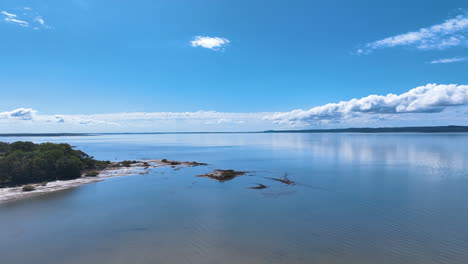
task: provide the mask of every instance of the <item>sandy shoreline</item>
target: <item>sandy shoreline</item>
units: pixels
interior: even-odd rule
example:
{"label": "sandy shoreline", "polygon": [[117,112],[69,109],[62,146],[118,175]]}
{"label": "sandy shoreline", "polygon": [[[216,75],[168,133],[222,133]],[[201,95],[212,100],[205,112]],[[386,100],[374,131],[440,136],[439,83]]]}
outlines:
{"label": "sandy shoreline", "polygon": [[48,193],[77,187],[86,184],[102,181],[109,178],[134,175],[145,174],[152,168],[164,167],[169,166],[175,168],[198,166],[198,163],[190,162],[178,162],[177,166],[171,165],[170,163],[159,160],[142,160],[128,167],[108,168],[101,171],[98,176],[90,177],[83,176],[77,179],[64,181],[57,181],[49,182],[45,185],[40,184],[29,184],[35,187],[35,191],[26,192],[22,191],[22,186],[0,188],[0,204],[11,201]]}

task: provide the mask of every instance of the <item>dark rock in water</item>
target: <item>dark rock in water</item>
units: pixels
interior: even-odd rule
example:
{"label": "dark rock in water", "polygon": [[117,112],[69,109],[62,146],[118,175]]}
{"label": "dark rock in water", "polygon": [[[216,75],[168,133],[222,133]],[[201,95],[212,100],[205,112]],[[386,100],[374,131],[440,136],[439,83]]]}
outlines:
{"label": "dark rock in water", "polygon": [[209,164],[205,163],[202,163],[194,161],[190,162],[187,162],[187,166],[193,167],[198,166],[204,166]]}
{"label": "dark rock in water", "polygon": [[201,175],[197,175],[197,177],[205,177],[222,182],[225,181],[231,180],[238,176],[244,175],[244,174],[248,172],[241,171],[229,170],[223,170],[217,169],[215,171]]}
{"label": "dark rock in water", "polygon": [[202,163],[194,161],[176,161],[164,159],[162,159],[161,162],[165,164],[167,164],[171,166],[177,166],[182,165],[187,167],[191,167],[200,166],[209,165],[206,163]]}
{"label": "dark rock in water", "polygon": [[295,183],[295,182],[289,179],[287,174],[286,174],[281,178],[272,178],[268,177],[268,179],[271,179],[288,185],[294,185]]}
{"label": "dark rock in water", "polygon": [[251,187],[247,187],[247,189],[254,189],[256,190],[263,189],[267,188],[267,186],[262,184],[257,184],[257,186]]}

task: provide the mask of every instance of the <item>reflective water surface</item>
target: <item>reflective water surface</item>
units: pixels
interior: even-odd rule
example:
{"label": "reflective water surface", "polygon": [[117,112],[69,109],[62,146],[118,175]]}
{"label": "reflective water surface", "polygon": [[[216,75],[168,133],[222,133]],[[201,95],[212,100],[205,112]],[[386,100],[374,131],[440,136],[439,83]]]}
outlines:
{"label": "reflective water surface", "polygon": [[[113,135],[80,137],[24,138],[19,140],[67,142],[100,159],[116,160],[161,158],[207,162],[209,166],[175,170],[168,168],[154,169],[149,174],[121,177],[64,191],[0,205],[0,263],[14,264],[19,263],[123,263],[276,263],[381,264],[405,263],[418,264],[447,263],[468,263],[468,134],[161,134],[157,135]],[[248,175],[223,183],[194,176],[214,169],[233,169],[251,171]],[[281,177],[286,174],[298,184],[289,186],[268,178]],[[256,184],[266,184],[269,188],[262,190],[245,189]],[[1,141],[15,141],[19,138],[0,138]]]}

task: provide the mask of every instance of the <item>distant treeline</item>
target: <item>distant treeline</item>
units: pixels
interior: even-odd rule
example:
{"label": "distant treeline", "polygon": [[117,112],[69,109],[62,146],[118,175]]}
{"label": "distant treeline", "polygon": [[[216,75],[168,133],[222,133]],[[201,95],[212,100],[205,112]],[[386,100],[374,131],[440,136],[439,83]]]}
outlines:
{"label": "distant treeline", "polygon": [[106,167],[111,163],[108,161],[99,161],[95,159],[82,151],[73,149],[69,144],[59,144],[49,143],[35,144],[31,142],[18,141],[13,143],[0,142],[0,187],[43,182],[58,180],[67,180],[79,178],[85,170],[98,170]]}
{"label": "distant treeline", "polygon": [[265,131],[265,133],[347,133],[345,132],[352,133],[433,133],[464,132],[468,132],[468,126],[432,126],[430,127],[393,127],[371,128],[356,128],[334,129],[321,129],[299,130],[273,130]]}
{"label": "distant treeline", "polygon": [[90,136],[93,134],[83,133],[0,133],[0,137],[55,137],[74,136]]}
{"label": "distant treeline", "polygon": [[159,134],[239,134],[262,133],[347,133],[413,133],[433,133],[456,132],[468,132],[468,126],[452,126],[432,126],[410,127],[388,127],[372,128],[368,127],[358,128],[349,128],[327,129],[314,129],[292,130],[273,130],[261,131],[239,132],[161,132],[140,132],[118,133],[16,133],[0,134],[0,137],[51,137],[74,136],[94,136],[117,135],[136,135]]}

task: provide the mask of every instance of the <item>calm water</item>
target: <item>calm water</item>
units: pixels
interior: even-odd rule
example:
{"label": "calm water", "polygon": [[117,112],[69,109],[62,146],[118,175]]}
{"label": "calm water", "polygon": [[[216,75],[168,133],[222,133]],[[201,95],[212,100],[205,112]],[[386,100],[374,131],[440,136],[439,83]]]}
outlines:
{"label": "calm water", "polygon": [[[23,263],[102,263],[106,264],[151,263],[269,263],[379,264],[396,263],[421,264],[444,263],[468,264],[468,134],[186,134],[182,135],[118,135],[89,137],[25,138],[20,140],[67,142],[100,159],[118,160],[163,158],[207,162],[209,166],[174,170],[169,168],[155,169],[150,174],[115,178],[69,190],[0,205],[0,263],[10,264]],[[252,176],[244,176],[222,183],[193,176],[219,168],[253,171]],[[287,186],[266,177],[281,177],[286,174],[298,184]],[[269,185],[263,190],[245,189],[258,183]],[[3,142],[19,140],[14,138],[0,138]]]}

